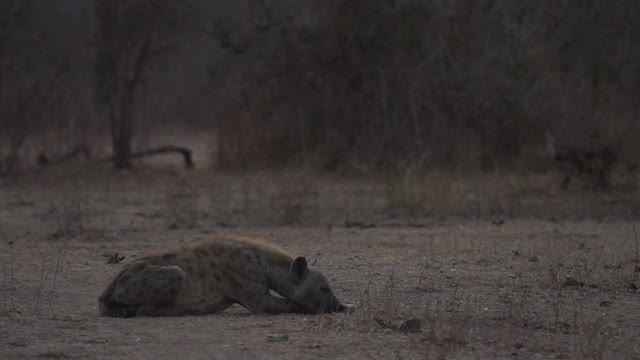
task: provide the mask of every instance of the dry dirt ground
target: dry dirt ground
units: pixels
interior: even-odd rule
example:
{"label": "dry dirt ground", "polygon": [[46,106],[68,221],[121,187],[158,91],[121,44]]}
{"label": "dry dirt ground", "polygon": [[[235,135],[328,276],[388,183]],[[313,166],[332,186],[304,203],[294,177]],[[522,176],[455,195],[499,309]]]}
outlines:
{"label": "dry dirt ground", "polygon": [[[619,193],[593,195],[576,192],[560,193],[537,179],[473,179],[469,182],[433,178],[424,180],[344,181],[301,175],[216,175],[204,171],[142,170],[120,173],[100,168],[77,173],[63,169],[23,175],[0,183],[0,358],[301,359],[640,359],[640,311],[638,241],[632,222],[638,211],[637,194]],[[217,233],[230,233],[262,237],[312,259],[328,275],[339,298],[359,306],[354,314],[255,316],[236,306],[220,314],[197,317],[112,319],[97,316],[97,296],[122,265],[106,263],[109,255],[125,256],[125,262],[152,251],[175,247]],[[393,327],[402,320],[419,319],[421,331],[405,333]]]}

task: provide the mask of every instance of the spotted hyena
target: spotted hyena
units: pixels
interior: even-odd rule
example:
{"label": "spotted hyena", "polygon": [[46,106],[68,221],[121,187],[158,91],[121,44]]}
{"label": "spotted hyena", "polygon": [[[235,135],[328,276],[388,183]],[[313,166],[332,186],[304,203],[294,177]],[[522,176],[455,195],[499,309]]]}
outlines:
{"label": "spotted hyena", "polygon": [[[99,299],[99,307],[102,315],[116,317],[198,315],[219,312],[236,303],[257,314],[304,313],[339,312],[354,309],[351,305],[343,304],[335,297],[324,275],[308,265],[305,257],[294,257],[280,247],[259,240],[237,237],[221,236],[183,247],[175,251],[147,256],[127,264],[103,292]],[[272,290],[281,296],[272,295]]]}

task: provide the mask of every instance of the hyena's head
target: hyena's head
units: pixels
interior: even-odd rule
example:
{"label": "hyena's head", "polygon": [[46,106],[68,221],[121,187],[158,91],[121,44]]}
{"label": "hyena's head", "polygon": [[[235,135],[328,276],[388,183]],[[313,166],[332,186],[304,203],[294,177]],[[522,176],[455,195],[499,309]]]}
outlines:
{"label": "hyena's head", "polygon": [[325,276],[317,270],[308,267],[305,257],[296,257],[290,265],[290,273],[294,286],[294,292],[291,300],[306,307],[312,312],[316,313],[337,312],[341,312],[347,310],[345,306],[337,299],[333,293]]}

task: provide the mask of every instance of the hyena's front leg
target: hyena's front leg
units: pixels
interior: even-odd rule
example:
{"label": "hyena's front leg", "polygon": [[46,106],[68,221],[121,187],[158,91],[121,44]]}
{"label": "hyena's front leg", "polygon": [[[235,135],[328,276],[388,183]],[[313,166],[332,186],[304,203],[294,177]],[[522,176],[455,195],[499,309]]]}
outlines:
{"label": "hyena's front leg", "polygon": [[164,304],[145,303],[147,304],[142,305],[137,309],[136,316],[162,317],[179,316],[183,316],[187,314],[184,308]]}
{"label": "hyena's front leg", "polygon": [[307,314],[311,312],[309,309],[288,299],[272,295],[268,293],[260,295],[250,294],[246,296],[239,296],[241,297],[233,300],[236,302],[246,308],[254,314],[270,314],[275,315],[285,313],[290,313]]}
{"label": "hyena's front leg", "polygon": [[141,316],[163,316],[182,315],[182,311],[174,306],[177,298],[181,290],[185,274],[183,270],[176,266],[157,266],[142,262],[132,264],[121,272],[100,298],[101,311],[103,315],[120,317]]}
{"label": "hyena's front leg", "polygon": [[252,282],[250,277],[246,277],[244,286],[239,286],[235,279],[231,278],[232,282],[235,286],[229,288],[227,294],[227,298],[231,301],[240,305],[246,308],[254,314],[271,314],[275,315],[283,313],[296,313],[305,314],[310,312],[308,308],[292,301],[286,298],[272,295],[268,287],[265,286],[258,280]]}

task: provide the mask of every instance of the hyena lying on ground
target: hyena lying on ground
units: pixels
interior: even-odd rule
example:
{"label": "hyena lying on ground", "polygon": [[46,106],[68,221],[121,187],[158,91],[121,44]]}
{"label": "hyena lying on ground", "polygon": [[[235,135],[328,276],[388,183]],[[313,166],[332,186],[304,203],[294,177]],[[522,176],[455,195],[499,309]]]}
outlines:
{"label": "hyena lying on ground", "polygon": [[[176,251],[147,256],[129,263],[108,286],[98,299],[101,315],[115,317],[198,315],[219,312],[237,302],[255,314],[306,313],[339,312],[353,310],[353,306],[341,303],[333,294],[325,276],[308,265],[304,257],[293,257],[281,248],[258,240],[235,237],[215,237],[215,238],[186,246]],[[282,296],[271,295],[270,289]]]}

